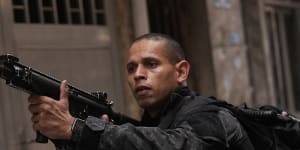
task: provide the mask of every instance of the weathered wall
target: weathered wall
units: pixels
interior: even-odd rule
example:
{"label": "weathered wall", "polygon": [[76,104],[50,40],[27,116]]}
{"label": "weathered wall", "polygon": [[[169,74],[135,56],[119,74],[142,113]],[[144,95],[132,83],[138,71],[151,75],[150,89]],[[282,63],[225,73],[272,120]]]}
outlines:
{"label": "weathered wall", "polygon": [[119,60],[121,73],[120,75],[122,80],[123,92],[125,96],[124,100],[125,100],[124,104],[125,110],[126,113],[131,116],[135,118],[139,118],[140,116],[140,109],[138,108],[134,98],[130,89],[127,83],[125,64],[127,63],[127,59],[128,49],[131,42],[134,38],[135,33],[134,32],[132,8],[132,5],[131,0],[114,0],[112,4],[113,8],[113,12],[112,17],[114,17],[114,24],[112,28],[113,33],[116,46],[119,52]]}
{"label": "weathered wall", "polygon": [[244,34],[242,22],[241,9],[240,0],[232,0],[226,1],[220,0],[210,1],[212,0],[207,0],[208,15],[209,21],[209,28],[210,34],[211,48],[213,55],[213,62],[216,79],[216,83],[217,95],[220,98],[225,99],[229,101],[234,104],[239,104],[242,102],[246,102],[251,105],[251,97],[252,89],[250,85],[249,74],[248,62],[247,57],[247,50],[244,38]]}
{"label": "weathered wall", "polygon": [[264,45],[266,41],[264,38],[264,32],[262,26],[262,18],[264,14],[260,8],[262,3],[260,0],[243,0],[242,3],[243,17],[245,33],[249,58],[249,65],[251,71],[249,75],[251,79],[253,86],[253,99],[254,105],[271,104],[272,100],[271,101],[272,96],[271,96],[269,88],[270,79],[272,79],[268,74],[268,68],[266,67],[267,59],[266,60]]}
{"label": "weathered wall", "polygon": [[191,64],[191,72],[189,78],[189,87],[198,92],[202,95],[209,96],[216,95],[215,78],[210,41],[209,29],[208,22],[207,10],[205,1],[191,0],[187,4],[185,0],[181,0],[178,5],[179,25],[180,29],[177,31],[180,31],[181,39],[180,43],[181,43],[185,51],[187,58]]}
{"label": "weathered wall", "polygon": [[[23,125],[24,125],[24,120],[23,113],[24,111],[22,107],[26,101],[19,100],[20,93],[15,91],[6,85],[4,81],[1,78],[0,87],[0,144],[0,149],[7,150],[18,150],[22,147],[21,143],[24,138],[25,133]],[[0,42],[0,54],[7,53],[13,53],[17,52],[13,49],[15,48],[13,37],[12,17],[10,1],[0,0],[0,37],[1,35]]]}

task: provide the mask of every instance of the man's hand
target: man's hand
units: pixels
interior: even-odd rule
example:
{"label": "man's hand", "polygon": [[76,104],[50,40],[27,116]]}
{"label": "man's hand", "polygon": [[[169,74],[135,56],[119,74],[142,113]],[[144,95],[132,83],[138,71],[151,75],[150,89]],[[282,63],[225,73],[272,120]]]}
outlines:
{"label": "man's hand", "polygon": [[70,140],[72,135],[71,128],[72,124],[74,121],[74,117],[72,117],[69,111],[68,92],[66,79],[61,83],[60,90],[60,100],[55,100],[49,97],[43,96],[36,96],[32,95],[28,98],[29,104],[28,110],[29,108],[29,110],[32,114],[33,129],[40,132],[49,138],[54,139],[61,139]]}
{"label": "man's hand", "polygon": [[105,114],[101,116],[101,119],[107,123],[109,122],[109,116],[106,114]]}

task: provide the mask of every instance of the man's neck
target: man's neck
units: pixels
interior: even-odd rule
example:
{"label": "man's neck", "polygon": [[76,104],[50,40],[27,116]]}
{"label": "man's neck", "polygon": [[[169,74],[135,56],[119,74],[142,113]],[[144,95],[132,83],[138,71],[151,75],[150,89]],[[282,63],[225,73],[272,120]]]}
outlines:
{"label": "man's neck", "polygon": [[[175,100],[179,98],[177,97],[181,97],[187,95],[189,94],[187,93],[190,93],[189,89],[187,87],[183,86],[178,86],[176,89],[169,93],[165,100],[161,102],[164,102],[158,106],[155,106],[151,108],[149,108],[146,110],[148,114],[151,118],[155,118],[158,117],[163,110],[167,108],[165,107],[169,107],[170,103],[169,99],[170,100],[171,99]],[[174,105],[174,102],[171,103],[173,103]],[[177,103],[176,101],[175,104],[176,102]]]}
{"label": "man's neck", "polygon": [[158,111],[147,111],[150,117],[153,118],[157,117],[160,111],[161,110],[156,110]]}
{"label": "man's neck", "polygon": [[158,105],[160,106],[154,106],[150,108],[148,108],[145,110],[151,118],[155,118],[160,114],[161,110],[163,107],[163,105],[166,103],[162,104]]}

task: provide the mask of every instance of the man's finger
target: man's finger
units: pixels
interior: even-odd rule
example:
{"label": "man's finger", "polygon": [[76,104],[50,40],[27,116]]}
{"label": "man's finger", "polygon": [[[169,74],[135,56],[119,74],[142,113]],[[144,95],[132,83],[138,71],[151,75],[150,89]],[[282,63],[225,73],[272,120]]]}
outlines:
{"label": "man's finger", "polygon": [[30,104],[28,107],[28,109],[31,113],[36,114],[34,113],[39,113],[45,111],[51,110],[52,109],[51,105],[50,105],[46,103],[42,103],[38,104]]}
{"label": "man's finger", "polygon": [[68,87],[67,82],[68,81],[64,80],[61,82],[60,89],[60,100],[64,100],[64,101],[68,100]]}
{"label": "man's finger", "polygon": [[30,95],[28,98],[28,102],[31,104],[37,104],[41,103],[41,101],[40,96],[34,95]]}
{"label": "man's finger", "polygon": [[39,126],[38,121],[37,123],[34,123],[33,122],[32,127],[34,131],[38,131],[39,130]]}
{"label": "man's finger", "polygon": [[32,114],[31,121],[34,123],[38,123],[39,121],[39,115],[37,114],[33,115]]}
{"label": "man's finger", "polygon": [[41,104],[31,104],[28,106],[28,110],[33,114],[39,113],[41,110],[39,109],[39,105]]}

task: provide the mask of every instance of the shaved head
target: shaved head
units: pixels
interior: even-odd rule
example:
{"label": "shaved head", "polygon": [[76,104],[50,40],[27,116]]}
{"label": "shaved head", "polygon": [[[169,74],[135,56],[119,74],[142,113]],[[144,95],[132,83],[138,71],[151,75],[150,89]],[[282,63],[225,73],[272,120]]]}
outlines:
{"label": "shaved head", "polygon": [[132,45],[137,42],[143,40],[148,40],[159,41],[164,42],[165,46],[165,47],[164,51],[168,58],[170,62],[174,64],[182,60],[185,60],[185,55],[182,48],[179,43],[174,40],[174,39],[167,35],[158,33],[148,33],[150,34],[145,34],[137,38],[133,41],[131,45]]}

